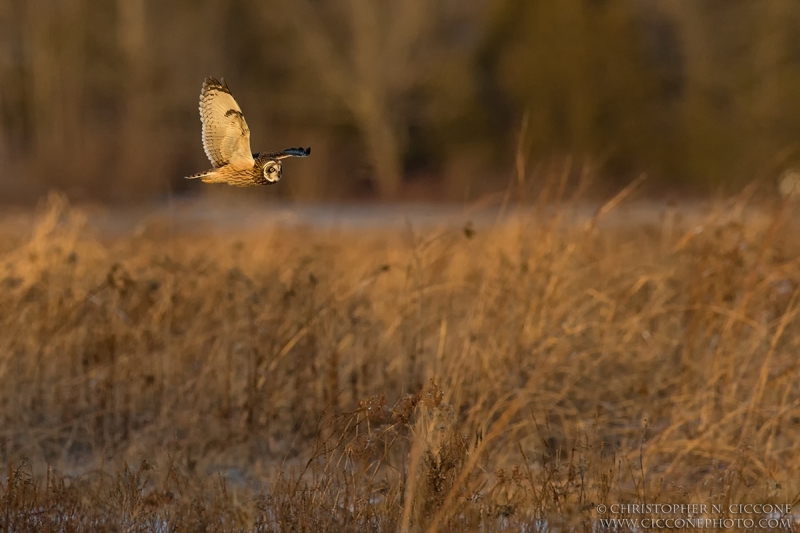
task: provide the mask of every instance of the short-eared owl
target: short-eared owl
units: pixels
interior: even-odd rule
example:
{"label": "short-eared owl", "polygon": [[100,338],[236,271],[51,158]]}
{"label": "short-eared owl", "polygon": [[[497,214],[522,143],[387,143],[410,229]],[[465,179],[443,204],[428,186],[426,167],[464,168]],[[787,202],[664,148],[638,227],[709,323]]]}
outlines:
{"label": "short-eared owl", "polygon": [[281,159],[289,157],[305,157],[310,155],[310,148],[291,148],[278,152],[251,153],[250,142],[250,132],[242,112],[225,82],[209,77],[203,83],[200,99],[200,112],[202,124],[202,140],[205,153],[213,165],[213,169],[189,176],[186,179],[200,178],[204,183],[224,183],[241,187],[271,184],[280,181],[282,174]]}

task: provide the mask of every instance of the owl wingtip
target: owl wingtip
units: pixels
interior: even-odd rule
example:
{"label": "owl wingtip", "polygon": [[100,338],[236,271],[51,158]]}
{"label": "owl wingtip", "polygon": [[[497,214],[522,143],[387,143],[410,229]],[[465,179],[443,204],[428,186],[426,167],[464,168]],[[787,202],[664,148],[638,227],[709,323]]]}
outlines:
{"label": "owl wingtip", "polygon": [[213,76],[208,76],[204,81],[203,86],[203,90],[206,91],[212,89],[216,89],[230,94],[230,90],[227,85],[223,77],[217,78]]}
{"label": "owl wingtip", "polygon": [[309,156],[311,152],[311,148],[309,147],[307,148],[297,147],[295,148],[291,148],[285,149],[279,152],[273,152],[269,153],[269,156],[279,160],[290,157],[305,157]]}

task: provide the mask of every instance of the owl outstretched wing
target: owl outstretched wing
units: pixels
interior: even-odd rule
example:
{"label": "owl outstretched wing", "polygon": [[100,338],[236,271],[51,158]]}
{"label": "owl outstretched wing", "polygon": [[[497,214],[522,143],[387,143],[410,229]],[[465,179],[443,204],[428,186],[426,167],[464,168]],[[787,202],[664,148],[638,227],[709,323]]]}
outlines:
{"label": "owl outstretched wing", "polygon": [[241,110],[224,81],[221,82],[210,76],[203,83],[200,99],[200,110],[202,125],[202,140],[205,153],[215,168],[221,167],[228,164],[236,168],[250,168],[254,163],[250,149],[250,131]]}

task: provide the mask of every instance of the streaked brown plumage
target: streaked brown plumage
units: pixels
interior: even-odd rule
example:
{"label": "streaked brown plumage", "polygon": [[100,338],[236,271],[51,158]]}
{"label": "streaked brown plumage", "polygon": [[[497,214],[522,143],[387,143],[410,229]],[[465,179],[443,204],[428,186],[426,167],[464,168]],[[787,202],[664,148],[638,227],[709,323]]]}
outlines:
{"label": "streaked brown plumage", "polygon": [[310,148],[291,148],[278,152],[250,153],[250,131],[243,114],[225,82],[209,76],[203,84],[200,99],[200,112],[202,124],[202,138],[204,151],[214,167],[207,171],[187,176],[187,180],[199,178],[206,183],[226,183],[230,185],[243,187],[272,184],[280,180],[282,176],[282,165],[280,160],[289,157],[305,157],[310,155]]}

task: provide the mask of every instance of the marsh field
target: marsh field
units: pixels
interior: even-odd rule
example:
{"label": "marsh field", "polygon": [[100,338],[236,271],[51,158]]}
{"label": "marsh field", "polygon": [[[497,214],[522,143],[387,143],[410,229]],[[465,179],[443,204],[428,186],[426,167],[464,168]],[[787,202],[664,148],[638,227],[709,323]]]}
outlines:
{"label": "marsh field", "polygon": [[[0,222],[0,528],[13,531],[598,531],[598,506],[619,503],[796,504],[800,491],[800,220],[789,203],[759,203],[748,193],[691,207],[655,203],[650,216],[625,218],[632,201],[624,191],[584,217],[570,200],[514,209],[473,207],[436,222],[339,226],[275,221],[234,226],[175,223],[174,216],[145,217],[131,230],[112,231],[56,193],[43,200],[35,212],[4,214]],[[786,517],[790,530],[800,529],[791,514]]]}

